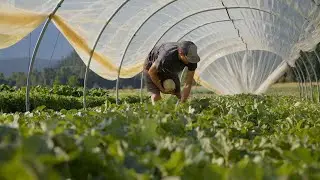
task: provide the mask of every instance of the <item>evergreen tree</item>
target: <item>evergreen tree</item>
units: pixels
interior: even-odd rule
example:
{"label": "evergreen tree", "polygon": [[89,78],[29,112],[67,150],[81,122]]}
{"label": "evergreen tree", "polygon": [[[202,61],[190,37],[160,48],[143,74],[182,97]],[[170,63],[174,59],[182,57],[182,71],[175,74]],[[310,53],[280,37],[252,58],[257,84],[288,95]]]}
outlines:
{"label": "evergreen tree", "polygon": [[68,80],[67,85],[72,86],[70,87],[74,87],[79,86],[78,82],[78,78],[74,75],[73,75],[69,77]]}

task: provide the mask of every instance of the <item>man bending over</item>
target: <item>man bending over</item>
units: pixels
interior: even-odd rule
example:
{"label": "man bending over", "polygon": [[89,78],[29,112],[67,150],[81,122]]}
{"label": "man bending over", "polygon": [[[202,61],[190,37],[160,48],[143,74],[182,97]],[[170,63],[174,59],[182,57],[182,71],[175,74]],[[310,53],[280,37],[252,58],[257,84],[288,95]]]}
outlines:
{"label": "man bending over", "polygon": [[[197,67],[197,63],[201,60],[197,52],[197,46],[193,42],[189,41],[184,41],[178,43],[172,42],[164,43],[152,49],[147,58],[145,62],[144,69],[144,78],[146,83],[147,89],[151,94],[151,99],[153,104],[157,101],[161,100],[160,92],[164,94],[171,94],[176,96],[181,102],[185,102],[188,98],[191,90],[195,71]],[[183,91],[180,91],[180,81],[178,75],[186,66],[188,70]],[[167,79],[172,79],[175,83],[175,90],[171,91],[165,90],[163,86],[163,82]]]}

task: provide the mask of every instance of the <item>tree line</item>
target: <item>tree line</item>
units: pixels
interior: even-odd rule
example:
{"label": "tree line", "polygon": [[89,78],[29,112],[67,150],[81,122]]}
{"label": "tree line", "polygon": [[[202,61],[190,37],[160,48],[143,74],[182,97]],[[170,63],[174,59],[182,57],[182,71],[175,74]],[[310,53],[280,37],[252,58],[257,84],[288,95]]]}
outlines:
{"label": "tree line", "polygon": [[[54,66],[49,68],[44,68],[40,70],[34,70],[30,77],[30,81],[32,86],[40,85],[43,86],[64,85],[68,85],[74,87],[83,86],[84,76],[85,76],[86,66],[75,51],[71,53]],[[88,76],[87,87],[91,88],[96,87],[104,88],[108,89],[112,89],[116,86],[116,81],[112,81],[108,80],[102,78],[92,71],[89,70]],[[6,84],[12,86],[21,87],[26,85],[27,77],[27,73],[21,72],[15,72],[6,78],[3,73],[0,73],[0,84]],[[129,79],[121,79],[120,84],[120,88],[139,88],[141,81],[140,82],[141,75],[138,75]]]}

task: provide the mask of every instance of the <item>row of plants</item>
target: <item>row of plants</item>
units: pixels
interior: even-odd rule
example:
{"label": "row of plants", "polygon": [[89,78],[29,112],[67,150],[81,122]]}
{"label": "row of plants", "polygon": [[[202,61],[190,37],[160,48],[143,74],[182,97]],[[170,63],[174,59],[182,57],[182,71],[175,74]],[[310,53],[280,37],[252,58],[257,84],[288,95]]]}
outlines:
{"label": "row of plants", "polygon": [[[38,107],[46,107],[47,109],[51,109],[56,111],[60,111],[62,109],[70,110],[73,109],[83,109],[83,97],[66,96],[62,95],[44,93],[34,92],[30,93],[30,109],[33,110]],[[26,97],[25,92],[21,91],[17,91],[13,92],[0,92],[0,112],[5,113],[24,112],[26,111],[25,107],[26,107],[25,103]],[[86,106],[90,108],[91,107],[95,107],[103,105],[107,102],[115,104],[117,99],[113,96],[86,96]],[[130,95],[121,96],[119,100],[120,103],[140,103],[140,96]],[[143,99],[144,101],[148,98],[144,95]]]}
{"label": "row of plants", "polygon": [[[48,94],[52,94],[64,96],[83,97],[83,87],[73,87],[66,85],[54,85],[53,87],[37,86],[32,86],[30,92],[37,93]],[[88,89],[87,94],[89,96],[96,96],[98,97],[107,96],[109,95],[109,91],[105,89],[99,88],[91,88],[93,89]],[[26,87],[17,88],[2,84],[1,86],[0,84],[0,92],[18,92],[16,91],[26,92]]]}
{"label": "row of plants", "polygon": [[[37,94],[32,93],[30,96],[30,100],[31,110],[32,110],[40,106],[44,106],[50,109],[58,111],[62,109],[70,110],[71,109],[81,109],[83,106],[83,98],[68,96],[64,96],[52,94],[37,93]],[[25,112],[25,93],[19,92],[0,92],[0,111],[4,113]],[[104,101],[109,101],[113,102],[116,100],[113,98],[101,97],[97,97],[87,96],[87,107],[93,107],[100,106],[106,102]]]}
{"label": "row of plants", "polygon": [[107,102],[101,106],[85,110],[67,110],[55,111],[39,108],[30,113],[0,114],[0,179],[146,179],[187,179],[255,179],[320,179],[320,111],[319,105],[308,102],[302,102],[298,99],[290,97],[238,95],[236,96],[214,96],[206,98],[196,98],[185,104],[175,105],[176,99],[170,98],[153,106],[148,103],[124,104],[120,106]]}

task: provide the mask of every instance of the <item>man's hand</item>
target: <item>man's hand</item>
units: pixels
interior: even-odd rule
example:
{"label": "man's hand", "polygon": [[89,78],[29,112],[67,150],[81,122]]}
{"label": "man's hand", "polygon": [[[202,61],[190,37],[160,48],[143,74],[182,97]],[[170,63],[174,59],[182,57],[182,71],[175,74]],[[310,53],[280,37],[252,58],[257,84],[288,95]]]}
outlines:
{"label": "man's hand", "polygon": [[164,94],[170,94],[175,95],[175,91],[173,90],[165,90],[163,87],[163,91],[160,91]]}
{"label": "man's hand", "polygon": [[151,78],[151,79],[153,82],[159,89],[163,94],[170,94],[174,95],[175,93],[175,91],[174,90],[170,91],[172,90],[165,90],[161,83],[161,82],[158,76],[158,71],[156,67],[156,65],[152,65],[148,72]]}

